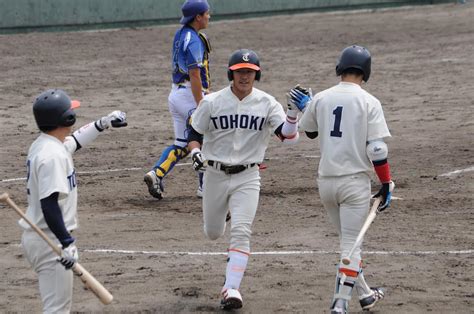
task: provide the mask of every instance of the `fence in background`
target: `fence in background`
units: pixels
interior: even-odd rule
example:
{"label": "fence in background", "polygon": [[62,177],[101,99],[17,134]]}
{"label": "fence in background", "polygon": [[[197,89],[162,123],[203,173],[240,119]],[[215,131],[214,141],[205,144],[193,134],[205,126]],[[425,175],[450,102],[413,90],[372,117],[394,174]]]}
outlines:
{"label": "fence in background", "polygon": [[[172,23],[177,23],[181,15],[180,7],[185,0],[29,0],[0,0],[0,33],[10,33],[47,30],[72,30],[123,27],[130,27]],[[452,0],[313,0],[208,0],[211,7],[212,19],[239,18],[264,15],[347,9],[370,8],[409,5],[434,4],[452,2]]]}

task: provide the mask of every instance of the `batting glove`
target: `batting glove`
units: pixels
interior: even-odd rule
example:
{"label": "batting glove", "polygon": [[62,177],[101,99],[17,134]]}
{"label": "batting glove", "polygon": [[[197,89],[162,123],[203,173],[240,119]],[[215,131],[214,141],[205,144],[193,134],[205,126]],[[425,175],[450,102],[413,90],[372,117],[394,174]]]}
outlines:
{"label": "batting glove", "polygon": [[205,169],[204,163],[204,159],[201,152],[199,148],[194,148],[191,152],[193,164],[192,165],[195,171],[204,171]]}
{"label": "batting glove", "polygon": [[381,197],[382,198],[379,206],[378,207],[378,211],[381,212],[390,206],[392,195],[395,185],[391,180],[389,183],[383,183],[381,188],[378,193],[373,196],[373,198]]}
{"label": "batting glove", "polygon": [[307,89],[302,87],[298,84],[293,88],[290,91],[287,95],[287,100],[289,108],[289,109],[296,110],[296,109],[302,112],[304,111],[307,105],[312,99],[312,93],[311,89]]}
{"label": "batting glove", "polygon": [[71,243],[70,245],[62,249],[61,254],[61,258],[60,256],[57,260],[67,269],[68,269],[72,268],[79,258],[78,251],[76,246],[75,243]]}
{"label": "batting glove", "polygon": [[120,111],[116,110],[118,111],[114,111],[108,115],[103,117],[96,121],[96,127],[101,131],[105,129],[107,129],[111,126],[115,128],[119,127],[123,127],[127,126],[126,116],[125,112]]}

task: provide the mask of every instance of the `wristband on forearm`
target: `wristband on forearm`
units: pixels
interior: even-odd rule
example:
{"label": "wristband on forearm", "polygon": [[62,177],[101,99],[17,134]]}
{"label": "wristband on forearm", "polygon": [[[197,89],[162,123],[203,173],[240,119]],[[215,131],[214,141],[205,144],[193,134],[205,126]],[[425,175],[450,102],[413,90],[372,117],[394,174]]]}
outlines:
{"label": "wristband on forearm", "polygon": [[383,160],[379,161],[373,161],[374,168],[375,172],[381,183],[388,183],[391,181],[390,168],[387,158]]}

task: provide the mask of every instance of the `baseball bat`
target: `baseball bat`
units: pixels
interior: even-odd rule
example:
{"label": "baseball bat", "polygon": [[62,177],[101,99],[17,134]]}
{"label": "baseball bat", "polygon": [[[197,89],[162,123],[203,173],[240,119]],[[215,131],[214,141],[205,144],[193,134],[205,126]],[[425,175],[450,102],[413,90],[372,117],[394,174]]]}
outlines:
{"label": "baseball bat", "polygon": [[[109,291],[97,280],[81,265],[77,262],[73,264],[72,270],[75,275],[79,277],[83,283],[89,290],[93,292],[102,303],[106,305],[112,303],[113,297]],[[28,219],[24,213],[11,199],[7,193],[0,194],[0,201],[6,203],[16,211],[31,227],[48,244],[58,256],[61,256],[61,250],[39,227],[34,224]]]}
{"label": "baseball bat", "polygon": [[362,240],[365,234],[373,221],[377,215],[378,207],[381,201],[381,197],[379,197],[375,199],[373,204],[365,221],[358,235],[354,244],[349,253],[346,257],[342,258],[342,263],[345,265],[349,265],[351,261],[351,258],[355,250],[358,246]]}

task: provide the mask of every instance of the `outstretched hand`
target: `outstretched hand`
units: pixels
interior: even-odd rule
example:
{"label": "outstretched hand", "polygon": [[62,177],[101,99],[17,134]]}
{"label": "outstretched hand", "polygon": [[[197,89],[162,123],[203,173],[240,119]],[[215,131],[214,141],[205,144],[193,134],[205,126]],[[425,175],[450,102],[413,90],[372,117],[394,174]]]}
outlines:
{"label": "outstretched hand", "polygon": [[310,88],[309,89],[302,87],[299,84],[294,87],[286,94],[287,100],[288,108],[292,110],[298,110],[302,112],[304,111],[307,105],[312,99],[312,92]]}

